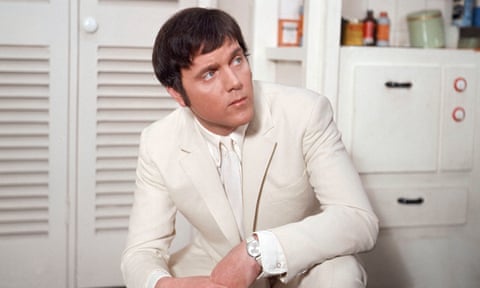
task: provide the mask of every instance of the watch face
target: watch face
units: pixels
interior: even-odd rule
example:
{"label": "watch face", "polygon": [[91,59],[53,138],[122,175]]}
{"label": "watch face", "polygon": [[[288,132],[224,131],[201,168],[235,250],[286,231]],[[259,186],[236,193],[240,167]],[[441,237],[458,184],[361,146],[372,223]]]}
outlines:
{"label": "watch face", "polygon": [[257,240],[254,240],[247,243],[247,250],[248,254],[252,257],[257,257],[260,255],[259,244]]}

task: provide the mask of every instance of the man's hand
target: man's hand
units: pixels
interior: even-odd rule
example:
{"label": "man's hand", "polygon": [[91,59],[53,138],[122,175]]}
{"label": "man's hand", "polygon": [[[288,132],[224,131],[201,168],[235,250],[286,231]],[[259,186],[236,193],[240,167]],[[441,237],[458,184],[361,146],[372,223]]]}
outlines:
{"label": "man's hand", "polygon": [[230,288],[247,288],[254,282],[261,271],[261,267],[257,262],[257,261],[248,255],[246,249],[246,242],[243,241],[235,247],[216,265],[211,274],[211,278],[212,282],[220,284]]}
{"label": "man's hand", "polygon": [[155,288],[228,288],[225,286],[213,283],[208,276],[196,276],[194,277],[177,278],[171,277],[166,277],[162,278],[156,283]]}

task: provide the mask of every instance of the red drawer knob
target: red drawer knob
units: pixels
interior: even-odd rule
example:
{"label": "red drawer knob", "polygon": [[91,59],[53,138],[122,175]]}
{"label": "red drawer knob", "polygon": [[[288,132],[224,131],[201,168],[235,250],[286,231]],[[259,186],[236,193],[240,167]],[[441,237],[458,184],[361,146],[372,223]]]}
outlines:
{"label": "red drawer knob", "polygon": [[465,109],[461,107],[457,107],[453,110],[452,115],[452,117],[454,121],[459,122],[463,121],[465,119],[466,115]]}
{"label": "red drawer knob", "polygon": [[457,92],[461,92],[465,91],[467,87],[467,83],[466,79],[462,77],[459,77],[455,79],[454,84],[454,88]]}

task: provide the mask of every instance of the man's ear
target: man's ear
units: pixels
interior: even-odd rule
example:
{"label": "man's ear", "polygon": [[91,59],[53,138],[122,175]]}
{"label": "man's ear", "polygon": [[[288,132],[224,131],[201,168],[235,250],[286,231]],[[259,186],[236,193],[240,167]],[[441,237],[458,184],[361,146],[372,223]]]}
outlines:
{"label": "man's ear", "polygon": [[182,96],[178,91],[171,87],[166,87],[167,92],[169,93],[172,98],[174,98],[174,99],[180,106],[185,107],[186,105],[184,100]]}

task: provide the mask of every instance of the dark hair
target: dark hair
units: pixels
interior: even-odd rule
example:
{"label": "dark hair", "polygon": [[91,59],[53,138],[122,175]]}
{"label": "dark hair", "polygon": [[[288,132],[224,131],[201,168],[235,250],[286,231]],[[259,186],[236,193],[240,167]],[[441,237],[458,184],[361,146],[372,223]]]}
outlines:
{"label": "dark hair", "polygon": [[243,37],[239,26],[235,19],[225,12],[217,9],[209,9],[196,7],[182,10],[173,15],[161,28],[157,35],[153,49],[152,61],[156,77],[163,86],[171,87],[181,94],[186,104],[189,105],[189,101],[182,84],[181,77],[181,69],[191,67],[194,56],[208,53],[222,46],[226,40],[238,41],[245,55],[248,53],[246,44]]}

